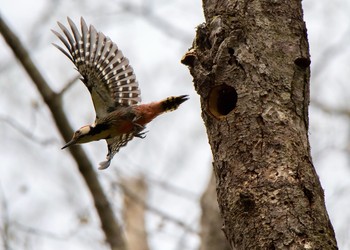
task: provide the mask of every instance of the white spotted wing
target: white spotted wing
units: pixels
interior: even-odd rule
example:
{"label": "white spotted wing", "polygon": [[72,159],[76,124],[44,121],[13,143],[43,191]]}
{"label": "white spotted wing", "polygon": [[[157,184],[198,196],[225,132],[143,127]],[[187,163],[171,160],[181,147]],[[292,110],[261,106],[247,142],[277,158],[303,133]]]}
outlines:
{"label": "white spotted wing", "polygon": [[137,104],[141,101],[139,87],[133,69],[129,64],[128,60],[113,42],[101,32],[97,32],[92,24],[88,28],[83,18],[81,18],[81,33],[69,17],[68,22],[72,32],[71,32],[62,24],[57,22],[62,31],[64,36],[53,30],[52,31],[62,42],[68,50],[68,52],[61,47],[55,44],[54,45],[68,57],[75,65],[82,77],[81,79],[89,90],[93,101],[97,119],[104,117],[121,105],[127,106]]}

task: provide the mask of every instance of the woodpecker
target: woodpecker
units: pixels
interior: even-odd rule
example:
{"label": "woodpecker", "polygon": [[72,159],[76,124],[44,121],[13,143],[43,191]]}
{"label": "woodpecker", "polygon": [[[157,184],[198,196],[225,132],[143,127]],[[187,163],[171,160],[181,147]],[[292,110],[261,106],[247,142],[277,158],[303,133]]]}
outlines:
{"label": "woodpecker", "polygon": [[104,169],[108,168],[114,155],[134,137],[145,138],[145,126],[155,118],[163,113],[175,110],[179,107],[179,105],[188,99],[188,95],[175,96],[169,97],[161,101],[145,104],[141,104],[140,90],[133,69],[130,65],[128,59],[124,57],[122,52],[112,40],[101,32],[97,32],[93,25],[87,26],[85,20],[81,17],[81,34],[77,27],[69,17],[67,17],[71,32],[62,24],[57,22],[64,35],[52,29],[52,31],[61,41],[67,50],[56,44],[52,44],[57,48],[73,62],[76,68],[81,75],[80,79],[88,89],[91,95],[96,114],[96,118],[93,124],[84,126],[74,132],[72,139],[63,146],[62,149],[78,144],[105,139],[107,143],[108,153],[106,157],[106,161],[101,162],[99,169]]}

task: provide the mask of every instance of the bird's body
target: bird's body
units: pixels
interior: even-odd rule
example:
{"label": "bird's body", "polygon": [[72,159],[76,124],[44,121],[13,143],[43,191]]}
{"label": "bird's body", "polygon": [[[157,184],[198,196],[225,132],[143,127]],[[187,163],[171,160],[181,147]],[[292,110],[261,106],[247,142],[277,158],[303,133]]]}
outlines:
{"label": "bird's body", "polygon": [[66,38],[56,31],[52,31],[60,39],[68,50],[68,52],[54,44],[62,52],[73,62],[82,76],[82,80],[90,92],[96,113],[96,119],[93,124],[84,126],[75,132],[71,141],[66,144],[63,148],[76,144],[106,139],[108,147],[107,161],[101,163],[100,169],[104,169],[108,167],[114,155],[134,137],[144,138],[144,130],[146,125],[156,117],[163,113],[177,109],[179,105],[189,98],[185,95],[174,97],[170,97],[164,100],[147,104],[139,104],[140,100],[140,91],[132,68],[129,64],[128,60],[111,40],[102,33],[97,31],[92,25],[88,28],[83,18],[81,18],[81,35],[73,22],[68,17],[68,21],[72,31],[72,35],[61,23],[58,23]]}
{"label": "bird's body", "polygon": [[162,101],[160,102],[155,102],[147,104],[133,105],[135,106],[120,107],[108,114],[108,115],[97,120],[95,124],[89,126],[90,131],[89,132],[90,138],[84,140],[94,141],[104,139],[109,139],[124,134],[128,134],[132,133],[136,136],[142,136],[142,131],[146,125],[150,122],[157,116],[167,111],[162,107]]}

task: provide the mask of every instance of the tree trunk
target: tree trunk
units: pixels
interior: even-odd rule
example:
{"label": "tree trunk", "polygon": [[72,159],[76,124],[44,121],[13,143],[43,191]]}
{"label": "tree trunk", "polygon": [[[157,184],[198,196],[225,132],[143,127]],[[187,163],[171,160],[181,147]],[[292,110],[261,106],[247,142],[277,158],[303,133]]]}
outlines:
{"label": "tree trunk", "polygon": [[283,1],[251,0],[203,0],[203,5],[206,23],[199,26],[192,49],[187,52],[182,61],[190,68],[196,90],[201,98],[202,116],[206,126],[214,160],[213,164],[216,177],[218,202],[223,220],[223,230],[232,248],[241,249],[337,249],[334,233],[324,205],[324,194],[313,166],[308,139],[308,119],[310,60],[306,29],[300,0]]}

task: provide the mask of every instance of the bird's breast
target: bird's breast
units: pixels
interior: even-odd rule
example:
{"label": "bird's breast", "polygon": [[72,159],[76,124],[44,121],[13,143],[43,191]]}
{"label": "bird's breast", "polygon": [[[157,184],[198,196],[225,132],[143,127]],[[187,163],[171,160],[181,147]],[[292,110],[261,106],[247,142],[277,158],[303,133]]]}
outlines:
{"label": "bird's breast", "polygon": [[162,111],[158,103],[153,103],[149,104],[145,104],[126,107],[119,108],[111,113],[106,117],[99,121],[96,125],[94,129],[100,135],[105,137],[102,139],[105,139],[121,135],[135,132],[135,124],[139,125],[144,126],[151,121],[162,112]]}
{"label": "bird's breast", "polygon": [[112,124],[110,132],[110,136],[112,137],[117,136],[123,134],[127,134],[133,132],[134,126],[132,120],[119,120],[119,121],[112,123]]}
{"label": "bird's breast", "polygon": [[143,104],[135,106],[134,107],[134,111],[136,115],[136,119],[137,118],[135,122],[140,125],[144,126],[155,118],[163,112],[163,110],[162,110],[159,102],[153,102],[155,103]]}

